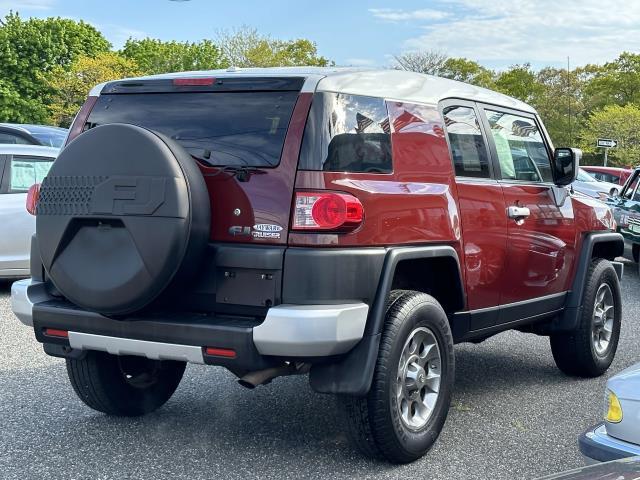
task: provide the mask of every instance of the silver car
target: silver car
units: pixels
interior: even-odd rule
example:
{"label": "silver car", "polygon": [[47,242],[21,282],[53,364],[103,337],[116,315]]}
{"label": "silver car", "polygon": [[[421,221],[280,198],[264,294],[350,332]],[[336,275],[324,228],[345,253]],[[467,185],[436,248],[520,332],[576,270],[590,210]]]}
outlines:
{"label": "silver car", "polygon": [[35,218],[26,211],[26,203],[27,191],[31,185],[41,182],[48,172],[59,150],[58,148],[28,145],[0,145],[0,278],[13,278],[26,277],[30,275],[29,262],[31,237],[35,232]]}
{"label": "silver car", "polygon": [[590,429],[579,438],[579,446],[582,453],[591,461],[607,461],[640,455],[640,362],[616,375],[608,380],[605,395],[605,422]]}
{"label": "silver car", "polygon": [[616,184],[600,181],[581,168],[578,172],[577,178],[572,184],[573,189],[578,192],[596,199],[604,200],[610,196],[614,196],[620,191],[622,187]]}

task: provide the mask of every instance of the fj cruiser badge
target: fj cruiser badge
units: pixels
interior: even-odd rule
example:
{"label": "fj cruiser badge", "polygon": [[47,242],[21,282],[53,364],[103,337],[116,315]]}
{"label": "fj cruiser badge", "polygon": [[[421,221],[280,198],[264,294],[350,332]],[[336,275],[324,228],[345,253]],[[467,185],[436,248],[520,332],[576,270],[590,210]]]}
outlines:
{"label": "fj cruiser badge", "polygon": [[252,228],[248,226],[231,226],[228,231],[230,235],[237,236],[251,236],[257,239],[280,239],[283,228],[282,226],[271,224],[255,224]]}
{"label": "fj cruiser badge", "polygon": [[281,226],[272,224],[256,224],[253,226],[253,230],[252,234],[254,238],[261,238],[280,239],[282,233],[280,233],[283,229]]}

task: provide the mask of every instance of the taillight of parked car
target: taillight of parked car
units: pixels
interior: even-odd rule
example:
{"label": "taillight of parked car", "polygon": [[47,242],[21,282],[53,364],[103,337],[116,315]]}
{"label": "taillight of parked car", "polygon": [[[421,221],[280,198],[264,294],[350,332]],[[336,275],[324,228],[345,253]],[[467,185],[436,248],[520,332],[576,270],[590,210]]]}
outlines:
{"label": "taillight of parked car", "polygon": [[76,137],[84,131],[87,120],[94,106],[98,99],[98,96],[89,96],[79,111],[74,120],[72,124],[68,135],[65,143],[65,147],[68,144]]}
{"label": "taillight of parked car", "polygon": [[26,210],[32,215],[36,215],[37,204],[38,204],[40,193],[40,188],[41,186],[38,182],[30,187],[27,194],[26,203]]}
{"label": "taillight of parked car", "polygon": [[364,219],[364,210],[360,201],[354,196],[346,193],[322,191],[318,192],[301,191],[296,193],[294,214],[292,226],[292,230],[321,231],[352,231],[361,225]]}

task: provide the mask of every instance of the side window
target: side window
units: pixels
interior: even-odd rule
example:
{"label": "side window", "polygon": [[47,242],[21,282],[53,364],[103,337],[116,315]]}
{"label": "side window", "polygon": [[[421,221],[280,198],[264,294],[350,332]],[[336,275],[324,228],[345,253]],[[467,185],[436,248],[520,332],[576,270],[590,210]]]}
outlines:
{"label": "side window", "polygon": [[640,177],[640,173],[636,172],[628,179],[626,184],[624,188],[624,192],[622,195],[624,199],[630,200],[634,197],[634,200],[638,199],[638,195],[639,194],[635,193],[638,185],[638,178]]}
{"label": "side window", "polygon": [[485,110],[496,149],[502,178],[506,179],[533,182],[552,182],[553,180],[549,155],[537,125],[533,119],[503,112]]}
{"label": "side window", "polygon": [[389,119],[385,101],[380,98],[324,92],[315,93],[306,125],[300,155],[300,168],[304,170],[314,170],[375,173],[392,173],[392,161]]}
{"label": "side window", "polygon": [[7,133],[0,132],[0,144],[30,144],[30,142],[18,135]]}
{"label": "side window", "polygon": [[36,183],[41,183],[44,178],[47,174],[53,163],[54,159],[49,157],[39,157],[13,156],[7,166],[9,170],[4,173],[9,179],[9,193],[18,193],[27,192],[30,187]]}
{"label": "side window", "polygon": [[444,120],[449,141],[456,175],[465,177],[486,178],[490,177],[489,163],[487,151],[475,111],[472,107],[460,106],[451,106],[444,109]]}

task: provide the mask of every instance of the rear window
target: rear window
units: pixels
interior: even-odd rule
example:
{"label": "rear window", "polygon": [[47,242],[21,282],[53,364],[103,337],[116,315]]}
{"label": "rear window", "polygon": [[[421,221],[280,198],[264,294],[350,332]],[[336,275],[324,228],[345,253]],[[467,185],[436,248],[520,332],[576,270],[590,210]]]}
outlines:
{"label": "rear window", "polygon": [[271,92],[158,93],[103,95],[99,98],[88,119],[89,128],[110,123],[125,123],[137,125],[159,132],[175,140],[194,157],[212,166],[234,166],[273,167],[278,165],[287,129],[297,97],[297,92]]}
{"label": "rear window", "polygon": [[390,173],[392,169],[392,162],[389,119],[385,101],[380,98],[323,92],[315,94],[305,129],[300,156],[300,169],[349,172],[378,173]]}

